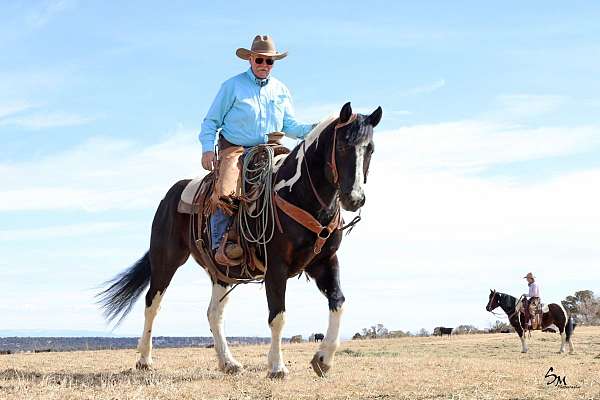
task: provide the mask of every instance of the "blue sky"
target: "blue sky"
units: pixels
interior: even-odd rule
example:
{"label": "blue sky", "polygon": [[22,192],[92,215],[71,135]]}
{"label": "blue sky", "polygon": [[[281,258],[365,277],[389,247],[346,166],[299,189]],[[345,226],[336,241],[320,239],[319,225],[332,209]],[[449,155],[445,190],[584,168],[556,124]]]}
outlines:
{"label": "blue sky", "polygon": [[[198,128],[221,82],[248,67],[233,55],[237,47],[248,47],[255,34],[269,33],[289,55],[272,70],[292,91],[298,116],[307,122],[317,121],[350,100],[358,111],[370,112],[380,104],[383,108],[362,221],[341,248],[342,280],[349,306],[341,331],[347,336],[378,321],[395,330],[469,323],[484,327],[494,319],[482,309],[490,286],[518,295],[526,289],[521,277],[531,270],[539,276],[545,300],[558,301],[579,288],[599,291],[600,170],[600,6],[587,2],[505,2],[493,5],[476,2],[371,2],[368,8],[357,2],[262,2],[260,9],[250,3],[130,2],[126,4],[67,1],[3,2],[0,12],[0,329],[71,329],[100,331],[106,329],[92,298],[98,285],[135,261],[148,248],[150,223],[159,200],[175,180],[201,175]],[[210,290],[207,275],[190,262],[176,274],[157,321],[157,335],[209,335],[205,314]],[[313,285],[297,280],[289,283],[287,335],[326,330],[327,304]],[[227,335],[267,335],[265,291],[255,286],[237,289],[227,311]],[[136,334],[143,328],[141,302],[116,334]]]}

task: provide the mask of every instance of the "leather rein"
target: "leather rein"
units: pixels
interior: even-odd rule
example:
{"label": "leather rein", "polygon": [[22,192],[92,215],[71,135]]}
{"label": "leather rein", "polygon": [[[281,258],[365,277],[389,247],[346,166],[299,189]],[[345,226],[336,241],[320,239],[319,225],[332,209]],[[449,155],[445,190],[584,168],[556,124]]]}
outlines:
{"label": "leather rein", "polygon": [[[329,224],[324,226],[308,212],[282,198],[274,190],[273,195],[273,200],[279,209],[295,221],[317,235],[316,241],[313,250],[315,254],[319,254],[324,244],[335,230],[344,229],[341,217],[340,204],[338,199],[335,206],[335,213]],[[358,114],[353,114],[345,123],[337,123],[334,128],[332,149],[330,161],[326,164],[330,166],[333,178],[333,184],[339,189],[339,175],[337,170],[336,157],[336,148],[337,130],[350,124],[356,120]],[[306,147],[305,140],[302,144],[304,153],[303,162],[305,164],[311,188],[321,207],[328,208],[319,195],[312,181],[306,158]],[[276,211],[275,218],[278,229],[283,234],[283,230]],[[358,220],[354,219],[349,226],[354,225]]]}

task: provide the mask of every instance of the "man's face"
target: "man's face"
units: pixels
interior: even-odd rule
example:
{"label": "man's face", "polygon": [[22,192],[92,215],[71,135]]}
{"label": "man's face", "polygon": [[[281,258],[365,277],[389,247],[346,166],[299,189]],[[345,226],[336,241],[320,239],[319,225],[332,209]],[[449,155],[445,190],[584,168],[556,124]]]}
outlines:
{"label": "man's face", "polygon": [[249,61],[251,65],[252,70],[255,76],[261,79],[266,79],[269,75],[274,65],[274,60],[269,57],[257,55],[252,55]]}

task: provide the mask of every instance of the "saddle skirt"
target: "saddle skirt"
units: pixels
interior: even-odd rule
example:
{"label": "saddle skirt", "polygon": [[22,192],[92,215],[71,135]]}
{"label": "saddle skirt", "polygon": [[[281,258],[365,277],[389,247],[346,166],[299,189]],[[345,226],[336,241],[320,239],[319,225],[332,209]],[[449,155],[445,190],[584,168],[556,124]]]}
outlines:
{"label": "saddle skirt", "polygon": [[[183,191],[178,204],[177,212],[190,215],[190,227],[189,236],[191,255],[204,267],[214,280],[229,284],[245,283],[262,280],[266,271],[264,263],[258,250],[252,245],[240,240],[238,218],[234,218],[232,225],[227,234],[229,239],[234,238],[239,241],[243,248],[244,252],[242,264],[235,266],[224,266],[216,263],[212,249],[210,227],[210,220],[214,206],[211,202],[211,196],[214,189],[216,177],[213,171],[204,177],[192,179],[186,186]],[[278,145],[274,150],[275,155],[272,165],[273,173],[277,170],[289,152],[287,148]],[[235,201],[242,201],[251,206],[256,199],[235,199]]]}
{"label": "saddle skirt", "polygon": [[[196,177],[191,180],[183,190],[178,206],[177,211],[184,214],[196,214],[200,212],[199,204],[194,203],[202,182],[203,177]],[[273,174],[276,173],[290,152],[290,150],[283,146],[274,146],[274,151],[275,155],[273,159]],[[240,169],[240,175],[242,172],[240,167]],[[210,196],[212,193],[209,193],[209,198]]]}

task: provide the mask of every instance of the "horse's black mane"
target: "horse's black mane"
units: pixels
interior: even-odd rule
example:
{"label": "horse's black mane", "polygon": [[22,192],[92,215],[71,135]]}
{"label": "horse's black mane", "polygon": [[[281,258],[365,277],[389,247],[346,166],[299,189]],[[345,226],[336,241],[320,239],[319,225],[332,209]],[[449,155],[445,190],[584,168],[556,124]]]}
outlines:
{"label": "horse's black mane", "polygon": [[504,311],[509,315],[510,315],[515,312],[516,304],[516,298],[510,295],[503,293],[498,292],[498,303],[503,310]]}

